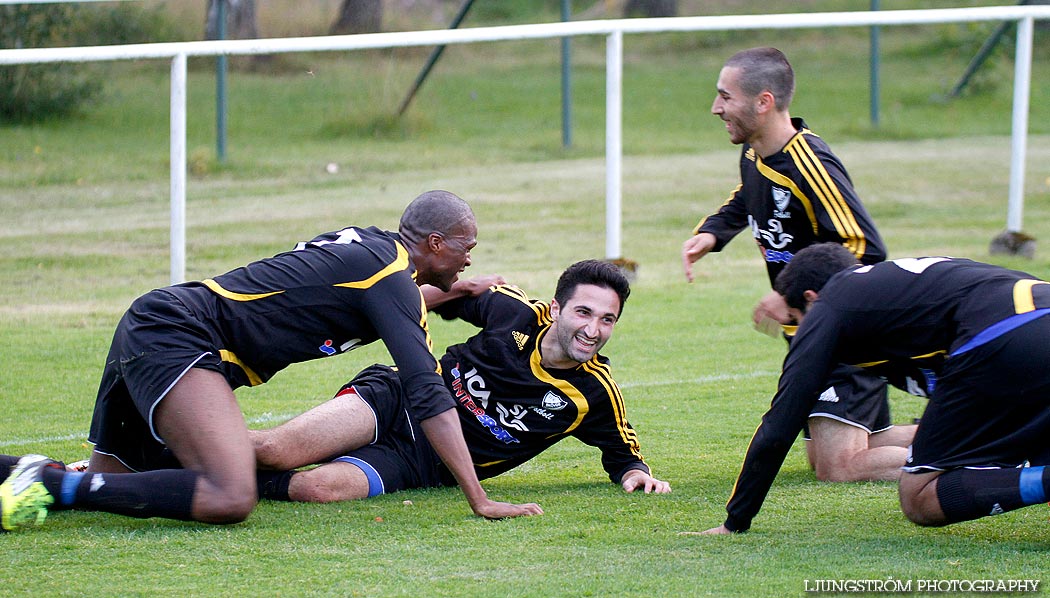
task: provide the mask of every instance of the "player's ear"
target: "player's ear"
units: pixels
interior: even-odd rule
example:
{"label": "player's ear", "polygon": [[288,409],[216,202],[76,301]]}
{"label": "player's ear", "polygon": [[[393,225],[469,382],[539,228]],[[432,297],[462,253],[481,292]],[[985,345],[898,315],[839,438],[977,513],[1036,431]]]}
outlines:
{"label": "player's ear", "polygon": [[430,251],[437,253],[440,249],[444,242],[443,234],[436,232],[431,232],[427,237],[427,246]]}
{"label": "player's ear", "polygon": [[773,111],[776,109],[776,105],[775,98],[770,91],[766,90],[759,94],[756,99],[756,107],[759,112],[762,113]]}
{"label": "player's ear", "polygon": [[818,292],[811,290],[804,290],[803,297],[807,304],[807,307],[814,302],[819,298]]}
{"label": "player's ear", "polygon": [[550,310],[552,319],[557,319],[560,312],[560,306],[556,299],[552,299],[550,303]]}

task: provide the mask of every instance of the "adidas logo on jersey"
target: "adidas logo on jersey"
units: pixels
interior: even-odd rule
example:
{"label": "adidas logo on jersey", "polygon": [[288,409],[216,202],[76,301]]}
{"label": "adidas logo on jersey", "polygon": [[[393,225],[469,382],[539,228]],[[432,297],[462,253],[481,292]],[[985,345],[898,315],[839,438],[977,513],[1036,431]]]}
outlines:
{"label": "adidas logo on jersey", "polygon": [[512,336],[519,350],[523,350],[530,336],[517,331],[512,331]]}
{"label": "adidas logo on jersey", "polygon": [[820,396],[818,400],[821,401],[836,403],[840,400],[836,392],[834,387],[830,387],[823,392]]}

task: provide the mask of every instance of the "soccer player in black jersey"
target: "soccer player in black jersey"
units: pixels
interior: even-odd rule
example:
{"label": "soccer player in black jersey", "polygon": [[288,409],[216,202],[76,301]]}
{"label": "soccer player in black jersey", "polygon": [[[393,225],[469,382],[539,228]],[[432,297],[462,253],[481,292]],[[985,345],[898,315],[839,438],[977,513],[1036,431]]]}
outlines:
{"label": "soccer player in black jersey", "polygon": [[[482,329],[464,343],[449,347],[441,360],[445,383],[456,401],[456,409],[479,479],[489,478],[524,463],[569,435],[601,450],[601,463],[610,479],[628,492],[670,493],[669,483],[654,478],[640,455],[638,437],[626,417],[622,395],[611,375],[607,359],[598,353],[610,337],[630,290],[628,281],[614,264],[588,259],[570,266],[561,276],[551,303],[531,300],[518,288],[492,283],[501,279],[485,277],[457,282],[452,293],[428,296],[428,304],[445,318],[462,318]],[[404,407],[404,390],[392,368],[373,365],[343,387],[333,399],[273,429],[252,431],[259,463],[278,471],[259,473],[261,497],[316,502],[360,499],[403,489],[456,484],[422,437],[415,434],[416,420]],[[325,463],[313,469],[289,471],[313,463]]]}
{"label": "soccer player in black jersey", "polygon": [[727,508],[726,522],[708,533],[747,531],[821,389],[819,382],[838,362],[861,365],[903,389],[930,400],[919,424],[898,485],[902,510],[911,521],[924,526],[940,526],[1005,512],[1050,499],[1050,477],[1043,468],[1050,463],[1050,299],[1050,284],[1026,273],[963,259],[936,257],[901,259],[868,266],[858,265],[854,256],[838,244],[820,244],[799,252],[778,279],[776,287],[801,323],[787,356],[776,394],[751,442]]}
{"label": "soccer player in black jersey", "polygon": [[164,517],[213,523],[235,523],[247,518],[257,501],[254,449],[232,389],[262,383],[291,363],[334,355],[382,339],[396,364],[408,407],[438,455],[452,471],[476,515],[497,518],[541,513],[536,504],[517,505],[490,501],[478,482],[440,366],[431,351],[421,284],[449,290],[470,261],[477,234],[475,216],[465,201],[447,191],[431,191],[419,196],[404,210],[397,233],[371,228],[348,227],[299,244],[294,250],[254,262],[214,278],[157,289],[136,300],[118,325],[102,378],[88,439],[95,445],[87,472],[68,472],[39,455],[22,457],[0,488],[3,528],[8,530],[41,520],[49,507],[104,511],[138,517]]}
{"label": "soccer player in black jersey", "polygon": [[[721,70],[711,111],[723,120],[731,141],[742,146],[740,161],[741,182],[718,211],[702,220],[682,247],[683,267],[688,281],[693,282],[693,263],[711,252],[718,252],[739,233],[749,229],[765,261],[770,284],[798,251],[817,242],[840,242],[866,265],[884,260],[887,252],[872,220],[856,195],[846,169],[821,138],[812,132],[800,118],[792,118],[789,109],[795,87],[793,70],[786,57],[775,48],[754,48],[733,54]],[[825,383],[825,392],[807,422],[807,452],[818,479],[827,481],[896,480],[915,426],[892,426],[885,384],[855,368],[843,367],[835,371]],[[756,326],[781,330],[788,338],[795,331],[783,300],[772,290],[760,300],[752,313]]]}

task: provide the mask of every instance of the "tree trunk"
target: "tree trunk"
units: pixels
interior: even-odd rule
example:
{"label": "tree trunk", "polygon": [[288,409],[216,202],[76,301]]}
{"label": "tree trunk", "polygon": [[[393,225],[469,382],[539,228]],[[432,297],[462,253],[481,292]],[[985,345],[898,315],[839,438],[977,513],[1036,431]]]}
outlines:
{"label": "tree trunk", "polygon": [[678,4],[677,0],[627,0],[624,10],[624,16],[629,17],[639,15],[645,17],[673,17],[678,15]]}
{"label": "tree trunk", "polygon": [[219,2],[224,2],[226,17],[224,39],[253,39],[258,38],[258,31],[255,4],[255,0],[208,0],[208,5],[205,35],[206,39],[213,40],[219,38]]}
{"label": "tree trunk", "polygon": [[330,34],[351,34],[380,32],[382,28],[382,0],[343,0],[337,19],[330,29]]}

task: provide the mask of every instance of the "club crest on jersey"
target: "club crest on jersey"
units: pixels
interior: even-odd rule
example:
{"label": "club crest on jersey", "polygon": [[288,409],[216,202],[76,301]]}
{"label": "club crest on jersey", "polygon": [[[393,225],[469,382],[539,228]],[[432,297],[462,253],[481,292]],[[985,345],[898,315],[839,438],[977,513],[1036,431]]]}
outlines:
{"label": "club crest on jersey", "polygon": [[568,402],[564,399],[551,391],[548,391],[541,401],[542,408],[555,411],[563,409],[567,406]]}
{"label": "club crest on jersey", "polygon": [[772,188],[772,196],[775,208],[774,215],[777,218],[782,218],[786,219],[791,217],[790,212],[786,211],[791,199],[791,193],[789,190],[774,186]]}

